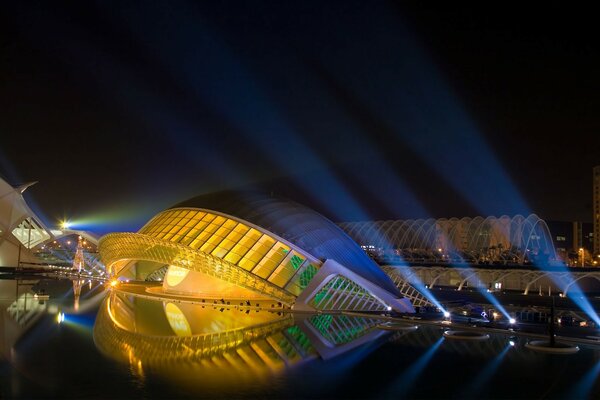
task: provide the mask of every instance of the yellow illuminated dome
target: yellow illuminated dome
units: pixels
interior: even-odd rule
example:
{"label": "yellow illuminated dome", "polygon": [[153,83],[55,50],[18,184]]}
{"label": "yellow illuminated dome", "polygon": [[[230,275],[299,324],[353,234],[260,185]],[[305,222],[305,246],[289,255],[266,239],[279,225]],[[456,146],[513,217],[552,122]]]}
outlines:
{"label": "yellow illuminated dome", "polygon": [[99,245],[100,254],[110,275],[135,280],[163,280],[162,293],[206,299],[228,299],[245,300],[261,298],[274,299],[298,309],[340,310],[344,309],[412,311],[412,307],[384,272],[337,226],[319,214],[297,203],[253,193],[223,192],[213,195],[197,197],[158,214],[136,233],[113,233],[102,238]]}

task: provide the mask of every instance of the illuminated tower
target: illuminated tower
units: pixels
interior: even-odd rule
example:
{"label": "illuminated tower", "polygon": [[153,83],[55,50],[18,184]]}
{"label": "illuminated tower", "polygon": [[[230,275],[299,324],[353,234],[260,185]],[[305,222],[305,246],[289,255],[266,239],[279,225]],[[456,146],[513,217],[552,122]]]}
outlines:
{"label": "illuminated tower", "polygon": [[78,272],[76,273],[80,274],[84,266],[83,247],[83,243],[82,238],[83,237],[79,236],[78,241],[78,243],[75,255],[73,261],[72,270]]}
{"label": "illuminated tower", "polygon": [[593,169],[593,256],[597,258],[600,254],[600,166],[595,166]]}

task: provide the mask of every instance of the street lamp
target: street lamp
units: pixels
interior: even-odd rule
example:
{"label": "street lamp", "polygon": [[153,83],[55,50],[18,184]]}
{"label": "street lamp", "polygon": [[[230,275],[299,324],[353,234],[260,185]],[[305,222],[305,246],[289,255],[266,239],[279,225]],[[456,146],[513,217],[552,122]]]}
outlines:
{"label": "street lamp", "polygon": [[584,248],[580,247],[582,248],[579,248],[579,252],[581,256],[581,264],[582,268],[584,265]]}

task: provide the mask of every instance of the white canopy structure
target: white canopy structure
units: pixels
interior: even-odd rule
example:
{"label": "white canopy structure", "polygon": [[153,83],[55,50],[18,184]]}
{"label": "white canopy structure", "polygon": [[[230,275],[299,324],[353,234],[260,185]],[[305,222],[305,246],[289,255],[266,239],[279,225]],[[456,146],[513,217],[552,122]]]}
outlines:
{"label": "white canopy structure", "polygon": [[555,250],[547,224],[534,213],[526,217],[519,215],[511,217],[505,215],[498,218],[493,216],[469,218],[431,219],[350,222],[338,224],[341,228],[368,252],[384,256],[395,255],[409,261],[440,261],[438,260],[477,262],[497,261],[522,263],[535,259],[556,260]]}
{"label": "white canopy structure", "polygon": [[33,262],[37,261],[30,250],[55,236],[52,233],[35,214],[26,203],[23,197],[23,192],[35,182],[23,185],[15,188],[0,178],[0,266],[10,266],[15,267],[22,263]]}

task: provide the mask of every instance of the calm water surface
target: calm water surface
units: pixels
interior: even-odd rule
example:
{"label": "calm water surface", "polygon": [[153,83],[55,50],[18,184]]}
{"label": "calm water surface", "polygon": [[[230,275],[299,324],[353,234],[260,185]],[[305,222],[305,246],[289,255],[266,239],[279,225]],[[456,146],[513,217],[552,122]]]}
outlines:
{"label": "calm water surface", "polygon": [[245,305],[195,304],[159,300],[110,291],[95,282],[37,279],[0,279],[0,394],[2,398],[400,398],[600,398],[600,385],[596,384],[600,371],[600,347],[582,346],[578,354],[567,356],[537,354],[525,348],[526,339],[494,334],[489,340],[480,342],[443,339],[441,328],[423,325],[416,330],[386,331],[377,328],[377,319],[346,316],[312,315],[299,316],[281,312],[260,310]]}

